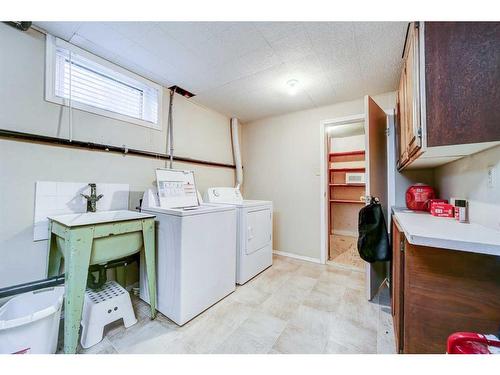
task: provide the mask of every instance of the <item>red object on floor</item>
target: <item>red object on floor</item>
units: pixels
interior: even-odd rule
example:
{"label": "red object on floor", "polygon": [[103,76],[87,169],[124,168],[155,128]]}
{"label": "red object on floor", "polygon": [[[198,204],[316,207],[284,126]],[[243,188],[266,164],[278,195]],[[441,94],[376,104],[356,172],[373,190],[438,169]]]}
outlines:
{"label": "red object on floor", "polygon": [[435,193],[434,189],[430,186],[423,184],[416,184],[409,187],[406,192],[406,205],[408,209],[412,210],[425,211],[428,204],[428,201],[435,198]]}
{"label": "red object on floor", "polygon": [[438,217],[441,217],[454,218],[454,206],[450,204],[446,203],[436,202],[432,202],[430,206],[430,211],[431,215]]}
{"label": "red object on floor", "polygon": [[496,352],[500,352],[500,340],[497,336],[491,335],[486,335],[470,332],[458,332],[449,336],[447,342],[447,354],[492,354],[492,350]]}

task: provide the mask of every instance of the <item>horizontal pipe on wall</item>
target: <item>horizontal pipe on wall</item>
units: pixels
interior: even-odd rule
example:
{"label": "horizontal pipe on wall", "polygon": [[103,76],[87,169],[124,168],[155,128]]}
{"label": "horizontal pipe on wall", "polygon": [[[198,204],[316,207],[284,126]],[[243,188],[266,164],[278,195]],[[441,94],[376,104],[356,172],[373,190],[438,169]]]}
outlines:
{"label": "horizontal pipe on wall", "polygon": [[[105,152],[111,152],[126,155],[131,155],[145,157],[160,160],[169,160],[169,154],[164,154],[141,150],[109,145],[74,140],[72,141],[55,137],[34,134],[1,129],[0,130],[0,138],[14,139],[20,141],[41,143],[64,147],[70,147]],[[182,157],[177,156],[173,156],[173,161],[204,165],[209,166],[236,169],[235,165]]]}
{"label": "horizontal pipe on wall", "polygon": [[[61,285],[65,283],[65,274],[60,275],[16,285],[2,288],[0,288],[0,299],[20,294],[56,286]],[[109,269],[128,265],[134,262],[139,262],[139,253],[138,253],[131,256],[110,261],[103,265],[93,265],[89,267],[89,272],[96,272],[101,266],[105,269]]]}
{"label": "horizontal pipe on wall", "polygon": [[38,290],[42,289],[56,286],[64,284],[65,278],[64,274],[53,277],[29,282],[4,288],[0,288],[0,299],[20,294]]}

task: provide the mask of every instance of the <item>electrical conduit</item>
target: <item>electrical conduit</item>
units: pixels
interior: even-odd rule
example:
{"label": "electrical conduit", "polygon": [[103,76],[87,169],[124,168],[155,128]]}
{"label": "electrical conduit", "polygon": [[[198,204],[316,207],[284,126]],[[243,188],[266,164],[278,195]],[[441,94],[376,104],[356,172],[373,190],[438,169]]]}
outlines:
{"label": "electrical conduit", "polygon": [[233,151],[233,156],[236,169],[236,188],[240,190],[240,187],[243,182],[243,170],[242,165],[240,148],[238,132],[239,130],[239,123],[238,119],[233,117],[231,120],[231,131]]}

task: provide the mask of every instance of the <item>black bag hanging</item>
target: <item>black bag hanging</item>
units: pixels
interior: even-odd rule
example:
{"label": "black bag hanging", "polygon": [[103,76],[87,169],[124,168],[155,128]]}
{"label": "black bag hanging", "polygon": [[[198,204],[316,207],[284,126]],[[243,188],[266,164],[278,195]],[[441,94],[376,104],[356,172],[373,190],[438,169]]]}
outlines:
{"label": "black bag hanging", "polygon": [[359,234],[357,245],[359,254],[362,259],[370,263],[378,261],[387,261],[391,260],[392,253],[390,247],[389,238],[382,208],[377,198],[372,198],[369,205],[362,208],[359,212],[358,230]]}

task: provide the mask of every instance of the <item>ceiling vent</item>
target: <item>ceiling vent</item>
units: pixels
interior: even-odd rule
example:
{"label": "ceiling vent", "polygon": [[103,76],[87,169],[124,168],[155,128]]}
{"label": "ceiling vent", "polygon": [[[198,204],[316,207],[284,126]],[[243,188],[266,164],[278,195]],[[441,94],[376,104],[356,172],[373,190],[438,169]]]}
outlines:
{"label": "ceiling vent", "polygon": [[176,93],[181,95],[187,98],[190,98],[196,95],[178,86],[175,85],[168,88],[171,90],[174,90]]}

